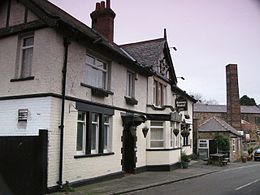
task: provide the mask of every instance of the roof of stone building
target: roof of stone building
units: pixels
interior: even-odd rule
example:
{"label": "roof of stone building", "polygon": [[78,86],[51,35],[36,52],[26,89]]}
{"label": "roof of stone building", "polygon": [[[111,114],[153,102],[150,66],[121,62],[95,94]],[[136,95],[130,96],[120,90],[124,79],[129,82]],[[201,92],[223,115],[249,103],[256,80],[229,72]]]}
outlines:
{"label": "roof of stone building", "polygon": [[120,46],[125,50],[135,59],[142,65],[145,66],[157,66],[158,64],[158,60],[164,49],[166,41],[164,38],[159,38],[161,39],[156,39],[152,40],[139,42],[135,43],[126,44]]}
{"label": "roof of stone building", "polygon": [[199,126],[198,131],[201,132],[229,132],[235,135],[240,136],[242,135],[234,128],[226,122],[225,121],[220,119],[216,117],[211,117]]}
{"label": "roof of stone building", "polygon": [[[196,103],[198,104],[194,104],[194,112],[201,112],[218,113],[223,113],[227,112],[227,106],[225,105],[214,105],[202,104]],[[241,113],[254,114],[260,114],[260,108],[256,106],[241,106]]]}

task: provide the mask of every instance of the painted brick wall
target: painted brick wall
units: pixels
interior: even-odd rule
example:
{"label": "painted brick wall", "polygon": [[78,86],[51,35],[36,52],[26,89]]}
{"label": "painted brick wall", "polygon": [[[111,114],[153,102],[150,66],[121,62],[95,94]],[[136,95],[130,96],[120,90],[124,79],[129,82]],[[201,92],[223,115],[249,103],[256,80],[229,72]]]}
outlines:
{"label": "painted brick wall", "polygon": [[[29,98],[31,99],[13,100],[8,100],[0,101],[0,121],[1,125],[0,130],[0,136],[30,135],[38,135],[38,129],[49,129],[50,125],[50,115],[51,103],[50,98]],[[28,109],[28,118],[27,122],[22,121],[18,123],[18,109]]]}

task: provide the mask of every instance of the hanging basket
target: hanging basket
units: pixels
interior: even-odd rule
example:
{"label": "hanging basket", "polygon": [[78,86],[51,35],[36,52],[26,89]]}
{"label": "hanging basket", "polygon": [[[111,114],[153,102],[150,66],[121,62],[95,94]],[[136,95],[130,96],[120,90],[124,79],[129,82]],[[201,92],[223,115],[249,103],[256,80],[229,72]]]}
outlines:
{"label": "hanging basket", "polygon": [[181,134],[183,137],[188,137],[190,133],[189,130],[186,129],[182,131]]}
{"label": "hanging basket", "polygon": [[175,128],[177,129],[173,129],[173,132],[176,137],[179,133],[179,129]]}

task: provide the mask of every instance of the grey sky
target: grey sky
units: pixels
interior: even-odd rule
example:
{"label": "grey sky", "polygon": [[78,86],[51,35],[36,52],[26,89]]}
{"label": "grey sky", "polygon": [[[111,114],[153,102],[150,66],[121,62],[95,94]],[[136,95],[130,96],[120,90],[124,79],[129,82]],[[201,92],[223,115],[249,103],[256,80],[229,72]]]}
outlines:
{"label": "grey sky", "polygon": [[[111,0],[111,6],[117,15],[115,19],[115,43],[120,44],[140,41],[163,37],[163,29],[167,28],[168,41],[170,47],[176,47],[177,51],[171,50],[171,52],[177,76],[184,76],[186,81],[180,80],[177,85],[188,92],[194,92],[202,94],[207,99],[215,99],[221,104],[226,104],[225,66],[230,63],[234,63],[238,64],[240,91],[240,96],[246,94],[255,99],[259,105],[260,101],[260,4],[258,0],[168,0],[130,0],[126,1],[120,0]],[[94,10],[97,0],[50,0],[55,4],[89,26],[91,26],[91,22],[89,14]]]}

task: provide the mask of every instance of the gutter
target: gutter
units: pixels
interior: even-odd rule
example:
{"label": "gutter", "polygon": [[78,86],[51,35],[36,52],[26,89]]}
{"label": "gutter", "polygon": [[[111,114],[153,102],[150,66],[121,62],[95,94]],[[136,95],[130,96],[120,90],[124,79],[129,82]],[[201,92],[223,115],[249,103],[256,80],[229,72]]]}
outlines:
{"label": "gutter", "polygon": [[67,67],[68,52],[68,48],[70,43],[68,39],[69,38],[64,37],[64,60],[62,72],[62,105],[61,116],[61,120],[60,118],[61,123],[59,127],[60,129],[60,153],[59,158],[60,156],[59,167],[59,181],[57,182],[60,190],[63,189],[63,183],[62,179],[63,173],[63,151],[64,127],[64,122],[65,104],[65,99],[66,85]]}

